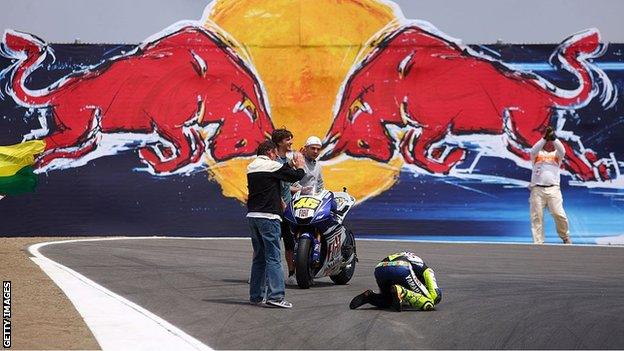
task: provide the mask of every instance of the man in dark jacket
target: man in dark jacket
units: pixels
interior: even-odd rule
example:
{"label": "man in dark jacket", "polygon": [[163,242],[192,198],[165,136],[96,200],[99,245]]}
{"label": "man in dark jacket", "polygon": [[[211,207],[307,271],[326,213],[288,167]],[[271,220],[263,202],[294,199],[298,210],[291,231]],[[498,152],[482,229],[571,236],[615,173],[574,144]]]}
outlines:
{"label": "man in dark jacket", "polygon": [[[277,157],[276,145],[271,141],[265,141],[257,148],[257,158],[247,167],[247,175],[249,195],[247,203],[248,211],[247,215],[254,253],[251,270],[250,287],[250,301],[254,304],[259,304],[263,302],[263,296],[266,300],[266,305],[273,307],[291,308],[292,304],[284,299],[285,287],[281,264],[280,239],[280,225],[282,210],[280,191],[281,187],[281,181],[296,182],[303,178],[305,173],[303,169],[305,162],[302,155],[296,154],[293,159],[293,166],[275,161]],[[263,290],[265,286],[267,287],[266,297]]]}

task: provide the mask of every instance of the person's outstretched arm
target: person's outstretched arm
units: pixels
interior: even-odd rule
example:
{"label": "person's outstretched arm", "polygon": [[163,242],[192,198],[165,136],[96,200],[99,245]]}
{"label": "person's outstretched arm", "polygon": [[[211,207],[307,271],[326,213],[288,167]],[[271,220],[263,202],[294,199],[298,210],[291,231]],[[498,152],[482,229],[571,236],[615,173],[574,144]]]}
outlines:
{"label": "person's outstretched arm", "polygon": [[538,154],[541,149],[542,151],[543,146],[545,145],[546,141],[545,139],[541,138],[538,142],[534,144],[531,150],[531,161],[535,162],[534,161]]}
{"label": "person's outstretched arm", "polygon": [[302,179],[305,174],[304,167],[304,163],[303,156],[297,153],[293,158],[293,165],[294,169],[288,164],[284,164],[281,168],[274,172],[274,177],[275,177],[281,180],[293,183],[298,181]]}
{"label": "person's outstretched arm", "polygon": [[553,142],[556,152],[556,154],[559,160],[562,161],[565,155],[565,149],[563,144],[559,139],[555,139]]}

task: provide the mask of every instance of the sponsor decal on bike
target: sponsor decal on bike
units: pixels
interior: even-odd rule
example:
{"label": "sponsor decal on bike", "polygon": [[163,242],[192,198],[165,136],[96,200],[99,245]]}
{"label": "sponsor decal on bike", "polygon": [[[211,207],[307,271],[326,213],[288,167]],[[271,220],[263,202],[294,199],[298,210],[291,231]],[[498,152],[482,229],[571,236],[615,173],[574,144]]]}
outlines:
{"label": "sponsor decal on bike", "polygon": [[334,240],[328,241],[328,258],[338,257],[341,252],[341,236],[336,234]]}
{"label": "sponsor decal on bike", "polygon": [[311,217],[314,215],[314,211],[310,209],[305,208],[301,208],[296,210],[295,214],[298,218],[302,218],[303,219]]}
{"label": "sponsor decal on bike", "polygon": [[314,210],[318,207],[321,202],[321,201],[315,198],[311,197],[301,197],[301,198],[297,200],[294,204],[293,208],[296,209],[300,209],[302,208]]}

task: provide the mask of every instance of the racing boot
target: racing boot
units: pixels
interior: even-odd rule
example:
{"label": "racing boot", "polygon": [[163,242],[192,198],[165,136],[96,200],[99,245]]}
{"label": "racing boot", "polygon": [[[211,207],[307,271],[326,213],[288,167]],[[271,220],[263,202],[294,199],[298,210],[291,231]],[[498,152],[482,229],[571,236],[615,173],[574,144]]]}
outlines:
{"label": "racing boot", "polygon": [[403,300],[407,303],[413,308],[425,311],[432,310],[434,306],[433,300],[429,298],[422,294],[403,288]]}
{"label": "racing boot", "polygon": [[372,293],[372,291],[371,290],[367,290],[362,293],[358,295],[351,300],[350,305],[349,304],[350,309],[355,309],[367,303],[371,303],[369,298]]}
{"label": "racing boot", "polygon": [[436,305],[441,301],[442,295],[442,290],[438,287],[434,272],[431,268],[427,268],[423,273],[424,278],[426,287],[430,297]]}

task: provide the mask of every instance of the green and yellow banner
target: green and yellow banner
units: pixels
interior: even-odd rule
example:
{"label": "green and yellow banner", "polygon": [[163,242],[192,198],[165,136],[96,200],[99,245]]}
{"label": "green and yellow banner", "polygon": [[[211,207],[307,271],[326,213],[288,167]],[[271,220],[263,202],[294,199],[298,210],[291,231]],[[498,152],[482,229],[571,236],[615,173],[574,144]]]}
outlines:
{"label": "green and yellow banner", "polygon": [[45,148],[45,143],[40,140],[34,140],[13,145],[5,146],[0,146],[0,195],[14,195],[34,191],[37,184],[37,177],[33,172],[33,166],[36,155],[42,152]]}

